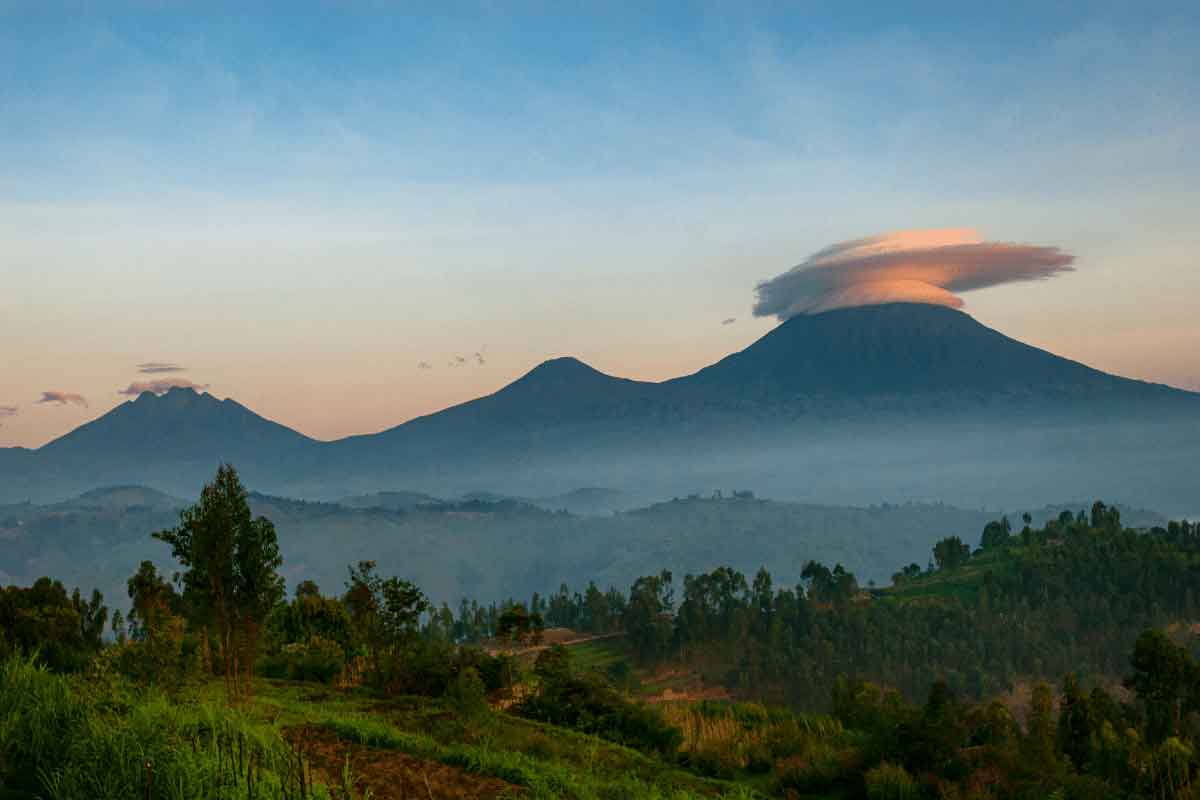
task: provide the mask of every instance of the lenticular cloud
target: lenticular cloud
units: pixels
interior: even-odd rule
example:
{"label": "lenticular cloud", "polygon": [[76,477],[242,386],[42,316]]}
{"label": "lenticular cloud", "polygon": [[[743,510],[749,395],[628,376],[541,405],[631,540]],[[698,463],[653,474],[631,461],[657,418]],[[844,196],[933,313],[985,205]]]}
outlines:
{"label": "lenticular cloud", "polygon": [[1075,257],[1055,247],[985,241],[972,229],[940,229],[895,232],[836,244],[819,251],[799,265],[774,278],[757,284],[754,316],[777,316],[781,321],[800,314],[813,314],[840,308],[899,302],[925,303],[958,308],[964,304],[958,293],[1007,283],[1043,279],[1071,270]]}

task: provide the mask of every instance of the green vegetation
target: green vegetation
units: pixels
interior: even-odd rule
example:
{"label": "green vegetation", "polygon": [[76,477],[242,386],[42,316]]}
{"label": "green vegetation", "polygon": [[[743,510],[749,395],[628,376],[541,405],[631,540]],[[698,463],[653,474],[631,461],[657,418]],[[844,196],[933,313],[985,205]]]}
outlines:
{"label": "green vegetation", "polygon": [[1027,523],[1020,532],[1008,533],[1004,522],[987,526],[987,548],[972,553],[954,536],[935,545],[946,567],[901,569],[887,590],[862,591],[851,572],[809,563],[799,585],[777,589],[764,569],[751,580],[728,568],[685,577],[679,606],[656,616],[641,630],[641,617],[626,619],[629,638],[655,637],[660,660],[681,659],[745,696],[800,708],[827,708],[836,679],[844,675],[896,688],[911,701],[922,698],[930,685],[942,679],[958,695],[978,699],[1013,690],[1021,683],[1075,671],[1089,680],[1113,680],[1122,675],[1135,640],[1144,629],[1197,620],[1200,579],[1200,526],[1181,522],[1142,531],[1123,528],[1117,511],[1097,502],[1090,513],[1065,513],[1036,530]]}
{"label": "green vegetation", "polygon": [[[98,592],[88,600],[47,578],[0,594],[0,798],[393,798],[510,797],[593,799],[807,797],[876,798],[1194,798],[1200,763],[1200,664],[1192,651],[1200,566],[1200,527],[1186,523],[1133,531],[1104,503],[1014,532],[1006,519],[987,523],[976,551],[954,536],[934,540],[930,567],[905,566],[887,589],[863,589],[851,569],[808,562],[795,586],[777,587],[766,568],[749,579],[730,566],[675,579],[667,569],[634,580],[627,594],[595,585],[498,604],[435,607],[410,580],[379,574],[373,560],[351,565],[342,593],[326,595],[310,580],[284,598],[274,526],[252,513],[235,471],[226,465],[175,527],[160,533],[182,567],[170,582],[147,560],[126,581],[131,611],[112,617],[112,641],[101,640],[108,613]],[[683,674],[740,701],[696,701],[683,691],[672,703],[645,702]]]}
{"label": "green vegetation", "polygon": [[[526,505],[481,501],[459,508],[351,508],[333,503],[303,502],[251,493],[248,500],[253,515],[267,517],[275,525],[291,588],[309,579],[328,592],[342,589],[347,565],[373,559],[384,571],[412,581],[437,605],[448,601],[457,613],[462,596],[484,603],[553,592],[562,582],[581,592],[593,580],[603,594],[611,586],[625,592],[637,577],[665,565],[679,577],[725,564],[749,574],[766,563],[778,583],[796,583],[807,560],[842,564],[863,581],[886,582],[894,566],[927,554],[936,540],[950,534],[973,536],[994,514],[931,503],[849,508],[743,498],[684,497],[626,513],[589,517],[554,513]],[[167,577],[175,570],[168,549],[149,535],[178,524],[178,511],[188,503],[143,488],[100,490],[61,504],[0,506],[1,582],[28,585],[42,575],[50,575],[66,584],[100,588],[112,608],[123,607],[126,580],[139,562],[151,559]]]}

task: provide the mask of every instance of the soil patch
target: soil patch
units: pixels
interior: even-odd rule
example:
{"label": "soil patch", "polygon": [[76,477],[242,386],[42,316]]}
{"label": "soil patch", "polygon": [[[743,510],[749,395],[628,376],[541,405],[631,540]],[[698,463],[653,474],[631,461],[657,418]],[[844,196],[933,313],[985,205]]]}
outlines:
{"label": "soil patch", "polygon": [[343,740],[325,727],[305,726],[285,731],[286,738],[292,742],[303,741],[305,756],[311,765],[313,777],[316,781],[338,787],[342,786],[342,775],[348,759],[356,793],[362,794],[369,789],[372,797],[382,800],[466,800],[470,798],[497,798],[519,792],[520,788],[499,779],[478,775],[459,768],[420,758],[394,750],[367,746]]}

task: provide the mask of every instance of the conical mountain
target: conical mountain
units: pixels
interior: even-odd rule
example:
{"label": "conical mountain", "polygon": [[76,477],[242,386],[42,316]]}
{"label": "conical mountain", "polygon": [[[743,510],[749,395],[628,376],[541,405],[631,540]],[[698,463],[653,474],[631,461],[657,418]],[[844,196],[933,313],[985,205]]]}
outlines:
{"label": "conical mountain", "polygon": [[47,444],[38,452],[60,456],[78,456],[92,458],[105,451],[140,458],[168,453],[193,454],[200,450],[207,457],[229,457],[267,450],[294,450],[316,442],[287,427],[263,418],[232,399],[219,400],[208,393],[186,388],[174,388],[161,395],[145,392],[132,401],[121,404],[106,414]]}
{"label": "conical mountain", "polygon": [[934,305],[898,303],[836,310],[791,318],[745,349],[672,384],[726,397],[749,394],[777,402],[805,396],[844,398],[851,407],[862,401],[878,402],[885,397],[943,396],[986,397],[992,402],[1005,399],[1014,401],[1083,402],[1091,407],[1106,401],[1195,401],[1196,396],[1163,386],[1114,376],[1023,343],[986,326],[961,311]]}
{"label": "conical mountain", "polygon": [[160,396],[147,392],[28,454],[22,461],[25,468],[12,480],[7,497],[56,499],[100,486],[142,484],[187,497],[224,461],[232,463],[256,486],[277,486],[279,481],[296,475],[312,462],[321,444],[289,428],[261,417],[232,399],[221,400],[189,388],[174,388]]}

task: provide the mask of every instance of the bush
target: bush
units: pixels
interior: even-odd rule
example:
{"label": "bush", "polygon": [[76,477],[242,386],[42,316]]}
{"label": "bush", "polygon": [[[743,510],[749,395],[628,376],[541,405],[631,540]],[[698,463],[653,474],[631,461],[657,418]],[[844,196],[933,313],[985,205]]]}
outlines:
{"label": "bush", "polygon": [[596,674],[569,676],[557,682],[545,683],[537,694],[530,696],[514,709],[519,715],[597,735],[605,739],[636,749],[668,755],[674,754],[684,739],[680,730],[669,724],[657,710],[629,701]]}
{"label": "bush", "polygon": [[884,762],[867,771],[864,776],[867,800],[914,800],[920,796],[919,786],[903,767]]}
{"label": "bush", "polygon": [[306,644],[293,644],[285,646],[282,651],[263,657],[256,666],[258,673],[267,678],[318,682],[326,684],[332,683],[341,673],[345,665],[345,656],[342,647],[336,642],[314,635]]}
{"label": "bush", "polygon": [[466,669],[473,669],[481,680],[486,692],[492,692],[510,686],[515,666],[511,658],[504,656],[493,657],[478,648],[465,647],[457,648],[443,642],[428,640],[417,640],[403,648],[399,648],[382,657],[371,683],[391,695],[415,695],[438,697],[447,694],[459,675]]}
{"label": "bush", "polygon": [[479,716],[488,710],[486,691],[482,680],[477,670],[473,667],[468,666],[460,671],[447,693],[447,697],[452,707],[460,717],[471,719]]}
{"label": "bush", "polygon": [[688,767],[697,773],[706,777],[721,779],[730,779],[734,777],[741,765],[740,760],[733,749],[717,746],[703,748],[687,752],[684,762]]}

